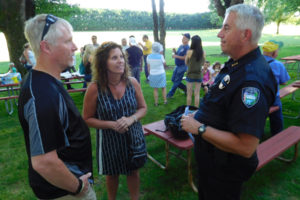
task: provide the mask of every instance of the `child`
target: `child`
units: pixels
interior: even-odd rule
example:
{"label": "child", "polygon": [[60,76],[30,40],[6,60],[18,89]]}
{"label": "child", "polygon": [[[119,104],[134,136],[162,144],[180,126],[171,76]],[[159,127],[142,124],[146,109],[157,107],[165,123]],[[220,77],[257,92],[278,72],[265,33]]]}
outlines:
{"label": "child", "polygon": [[211,77],[210,74],[209,69],[210,63],[209,61],[205,61],[204,66],[203,64],[202,74],[202,78],[203,76],[201,86],[204,90],[205,92],[205,95],[208,91],[210,78]]}
{"label": "child", "polygon": [[212,75],[211,73],[211,78],[209,82],[210,86],[214,83],[215,79],[220,71],[221,69],[221,63],[219,62],[215,62],[212,67],[213,71]]}

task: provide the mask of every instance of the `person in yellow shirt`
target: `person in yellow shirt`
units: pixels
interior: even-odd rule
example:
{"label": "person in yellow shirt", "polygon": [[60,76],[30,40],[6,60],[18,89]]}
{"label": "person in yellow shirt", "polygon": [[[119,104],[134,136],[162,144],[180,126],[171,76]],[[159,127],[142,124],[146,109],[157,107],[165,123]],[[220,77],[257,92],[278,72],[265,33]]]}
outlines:
{"label": "person in yellow shirt", "polygon": [[144,70],[147,83],[149,80],[148,78],[149,74],[147,66],[147,56],[152,53],[152,43],[153,42],[149,41],[148,35],[143,35],[143,38],[142,39],[145,44],[144,46],[140,41],[139,45],[142,47],[143,51],[144,65]]}

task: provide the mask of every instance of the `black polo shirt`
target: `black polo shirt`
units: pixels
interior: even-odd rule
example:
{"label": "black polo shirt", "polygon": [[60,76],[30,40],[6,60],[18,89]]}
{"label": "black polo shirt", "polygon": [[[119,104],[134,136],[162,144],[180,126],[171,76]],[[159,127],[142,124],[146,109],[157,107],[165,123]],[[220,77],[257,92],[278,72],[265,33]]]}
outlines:
{"label": "black polo shirt", "polygon": [[24,132],[27,153],[29,165],[29,179],[30,185],[38,198],[45,199],[51,199],[60,197],[68,194],[68,192],[54,186],[49,183],[32,168],[31,157],[47,153],[51,151],[56,150],[59,157],[73,174],[78,177],[88,172],[92,172],[92,160],[91,141],[89,129],[82,118],[72,99],[64,88],[62,83],[48,74],[40,71],[32,70],[24,79],[22,85],[19,100],[19,104],[18,108],[19,114],[19,119]]}

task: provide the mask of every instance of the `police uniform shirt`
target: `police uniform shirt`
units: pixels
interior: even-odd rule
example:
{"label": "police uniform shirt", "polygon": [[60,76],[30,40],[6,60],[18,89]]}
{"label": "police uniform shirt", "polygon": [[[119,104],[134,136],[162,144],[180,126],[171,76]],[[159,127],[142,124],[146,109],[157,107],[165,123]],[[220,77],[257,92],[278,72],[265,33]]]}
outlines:
{"label": "police uniform shirt", "polygon": [[[264,131],[265,122],[269,111],[269,107],[273,104],[275,97],[277,88],[276,81],[268,64],[260,52],[259,48],[257,48],[236,61],[231,59],[225,63],[225,67],[221,70],[214,83],[207,94],[201,102],[199,110],[195,115],[195,119],[209,126],[222,130],[232,132],[233,134],[244,133],[252,135],[260,139]],[[247,162],[247,159],[237,155],[233,157],[239,157],[242,162]],[[257,157],[255,153],[249,160],[257,161]],[[200,139],[202,140],[201,137],[197,137],[196,142]]]}

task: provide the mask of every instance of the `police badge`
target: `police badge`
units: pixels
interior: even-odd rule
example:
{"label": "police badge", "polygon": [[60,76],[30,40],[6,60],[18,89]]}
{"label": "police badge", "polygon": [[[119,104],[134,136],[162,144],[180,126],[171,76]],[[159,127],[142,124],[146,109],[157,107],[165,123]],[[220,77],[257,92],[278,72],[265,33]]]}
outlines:
{"label": "police badge", "polygon": [[228,74],[226,75],[225,76],[222,80],[219,85],[219,89],[224,89],[230,82],[230,77]]}
{"label": "police badge", "polygon": [[242,101],[247,108],[250,108],[254,106],[258,101],[260,97],[260,90],[258,88],[252,87],[247,87],[242,89]]}

